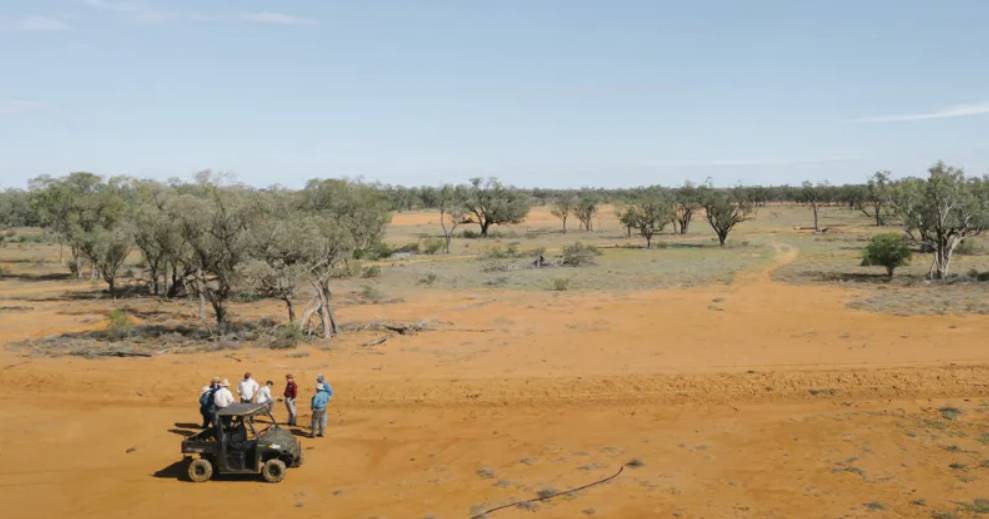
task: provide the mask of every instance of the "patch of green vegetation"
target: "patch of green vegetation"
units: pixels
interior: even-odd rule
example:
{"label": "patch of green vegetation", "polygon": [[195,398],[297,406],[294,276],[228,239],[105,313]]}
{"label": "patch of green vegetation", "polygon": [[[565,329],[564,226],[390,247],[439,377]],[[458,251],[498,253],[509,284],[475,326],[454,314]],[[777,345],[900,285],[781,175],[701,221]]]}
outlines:
{"label": "patch of green vegetation", "polygon": [[948,420],[955,420],[963,413],[960,409],[953,407],[949,406],[945,406],[938,409],[938,411],[942,417]]}

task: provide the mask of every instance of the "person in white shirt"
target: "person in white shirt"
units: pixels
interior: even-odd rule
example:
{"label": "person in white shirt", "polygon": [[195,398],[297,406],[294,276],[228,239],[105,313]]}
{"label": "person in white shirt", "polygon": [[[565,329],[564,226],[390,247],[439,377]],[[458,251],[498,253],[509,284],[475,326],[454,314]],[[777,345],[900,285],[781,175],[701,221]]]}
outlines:
{"label": "person in white shirt", "polygon": [[250,372],[246,372],[242,380],[238,385],[238,391],[241,403],[251,403],[255,401],[256,394],[260,388],[259,384],[253,379]]}
{"label": "person in white shirt", "polygon": [[265,385],[261,387],[257,394],[256,403],[265,405],[270,412],[273,405],[272,389],[273,385],[273,381],[267,380]]}
{"label": "person in white shirt", "polygon": [[220,384],[220,388],[215,392],[214,399],[214,403],[217,409],[222,409],[234,403],[234,398],[232,393],[230,390],[230,382],[225,378]]}

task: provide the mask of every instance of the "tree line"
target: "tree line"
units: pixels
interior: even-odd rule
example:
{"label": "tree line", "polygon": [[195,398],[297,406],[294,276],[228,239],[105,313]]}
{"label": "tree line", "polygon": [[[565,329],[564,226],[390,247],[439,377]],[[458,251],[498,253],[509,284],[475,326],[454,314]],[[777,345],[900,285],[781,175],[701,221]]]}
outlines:
{"label": "tree line", "polygon": [[[60,258],[76,276],[102,279],[115,297],[126,258],[135,251],[139,252],[149,294],[166,297],[198,297],[201,317],[205,320],[207,304],[212,309],[217,328],[222,331],[228,323],[227,303],[236,288],[283,301],[290,322],[300,327],[309,327],[328,338],[339,330],[332,306],[331,280],[353,273],[357,260],[379,257],[385,248],[381,237],[395,207],[398,188],[342,179],[313,179],[298,191],[277,187],[259,189],[231,182],[209,171],[198,174],[193,182],[161,182],[124,177],[106,178],[82,171],[61,177],[42,176],[31,180],[27,191],[9,190],[0,193],[0,227],[42,226],[58,241]],[[635,230],[650,248],[654,237],[669,226],[674,233],[686,234],[696,217],[703,217],[723,247],[731,231],[763,204],[780,201],[803,203],[812,210],[814,230],[820,231],[818,207],[837,204],[862,211],[879,226],[899,224],[902,238],[919,249],[934,254],[928,277],[941,280],[948,274],[952,255],[961,242],[989,227],[989,179],[966,176],[962,170],[938,162],[924,178],[891,179],[889,172],[878,172],[862,185],[833,186],[806,182],[800,186],[716,188],[708,184],[688,184],[675,188],[656,186],[623,189],[525,190],[506,185],[493,178],[476,178],[465,184],[410,190],[439,212],[441,230],[447,253],[457,228],[476,224],[479,236],[487,236],[493,226],[524,221],[532,205],[544,202],[560,220],[563,233],[574,219],[581,230],[592,231],[596,214],[608,203],[629,235]],[[299,304],[298,296],[307,287],[309,299]]]}

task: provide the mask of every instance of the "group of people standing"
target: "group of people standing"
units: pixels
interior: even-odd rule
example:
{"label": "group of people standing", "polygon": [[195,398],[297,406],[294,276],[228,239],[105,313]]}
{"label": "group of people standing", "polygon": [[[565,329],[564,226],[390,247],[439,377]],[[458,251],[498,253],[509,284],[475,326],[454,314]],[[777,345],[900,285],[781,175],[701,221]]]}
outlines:
{"label": "group of people standing", "polygon": [[[200,394],[199,405],[203,428],[212,427],[215,412],[236,402],[229,380],[213,377],[208,385],[203,387]],[[320,374],[316,379],[315,391],[311,399],[311,437],[323,437],[327,426],[327,407],[333,394],[332,388],[324,375]],[[271,412],[275,401],[272,395],[273,381],[268,379],[262,387],[248,371],[237,385],[237,391],[240,403],[253,403],[265,405]],[[298,418],[296,402],[299,390],[293,375],[287,374],[283,397],[288,414],[287,425],[296,427]]]}

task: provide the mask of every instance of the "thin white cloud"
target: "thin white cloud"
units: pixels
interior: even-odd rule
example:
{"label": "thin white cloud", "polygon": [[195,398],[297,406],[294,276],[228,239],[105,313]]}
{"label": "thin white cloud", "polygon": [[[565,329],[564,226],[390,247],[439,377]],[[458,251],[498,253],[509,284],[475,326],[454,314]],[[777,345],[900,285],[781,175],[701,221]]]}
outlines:
{"label": "thin white cloud", "polygon": [[21,100],[0,100],[0,116],[14,115],[46,109],[48,105],[39,101]]}
{"label": "thin white cloud", "polygon": [[68,30],[70,26],[60,19],[48,16],[34,15],[30,15],[14,19],[10,24],[10,28],[17,31],[32,32],[56,32]]}
{"label": "thin white cloud", "polygon": [[254,23],[276,25],[293,25],[297,26],[304,25],[313,25],[317,22],[312,19],[276,12],[262,11],[258,12],[248,13],[243,16],[244,20]]}
{"label": "thin white cloud", "polygon": [[984,103],[966,104],[954,105],[930,112],[923,113],[903,114],[876,116],[853,119],[852,122],[869,123],[901,122],[948,118],[973,116],[989,114],[989,101]]}

